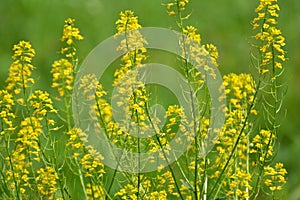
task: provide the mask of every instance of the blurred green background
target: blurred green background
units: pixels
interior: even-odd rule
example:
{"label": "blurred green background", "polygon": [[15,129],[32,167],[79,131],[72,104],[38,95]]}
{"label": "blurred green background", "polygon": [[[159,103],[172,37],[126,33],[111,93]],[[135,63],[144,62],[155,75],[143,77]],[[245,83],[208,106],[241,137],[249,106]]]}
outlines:
{"label": "blurred green background", "polygon": [[[165,7],[161,4],[169,2],[165,0],[46,0],[42,1],[36,0],[0,0],[0,85],[4,84],[11,62],[12,46],[20,40],[27,40],[31,42],[37,53],[36,57],[33,62],[37,68],[35,73],[39,78],[38,87],[48,90],[51,80],[50,68],[53,61],[59,56],[58,52],[60,48],[60,38],[65,18],[71,17],[76,19],[76,26],[80,28],[81,32],[85,39],[78,44],[79,58],[81,62],[97,44],[115,33],[115,22],[120,11],[131,8],[139,17],[140,23],[145,27],[149,26],[156,27],[176,28],[173,17],[168,17]],[[191,11],[192,15],[189,21],[191,25],[197,26],[201,34],[203,43],[213,43],[218,47],[220,55],[220,70],[222,74],[248,72],[252,71],[250,67],[250,46],[252,31],[250,22],[255,15],[254,10],[258,4],[258,0],[216,0],[212,1],[206,0],[192,0],[187,9]],[[281,7],[279,24],[287,41],[286,51],[289,59],[285,64],[285,69],[284,79],[288,85],[288,89],[283,108],[285,112],[281,115],[280,142],[280,148],[276,159],[284,162],[289,173],[286,193],[290,200],[300,200],[300,194],[300,84],[297,79],[300,75],[300,58],[298,51],[300,44],[300,0],[278,0]]]}

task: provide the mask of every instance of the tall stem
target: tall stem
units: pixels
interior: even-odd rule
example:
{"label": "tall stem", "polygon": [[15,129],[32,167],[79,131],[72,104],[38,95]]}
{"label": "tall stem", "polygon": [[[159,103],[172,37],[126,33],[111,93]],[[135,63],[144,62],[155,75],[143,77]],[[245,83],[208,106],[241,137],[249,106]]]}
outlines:
{"label": "tall stem", "polygon": [[161,149],[165,160],[166,160],[167,164],[168,167],[170,171],[175,184],[176,189],[179,194],[181,200],[184,200],[183,196],[180,190],[179,184],[178,183],[173,169],[170,164],[172,164],[169,161],[167,156],[160,139],[158,136],[158,132],[157,132],[154,124],[150,116],[149,109],[148,110],[148,105],[145,106],[147,107],[145,107],[148,119],[152,127],[155,132],[155,137]]}
{"label": "tall stem", "polygon": [[[195,155],[194,156],[195,163],[194,170],[194,182],[193,191],[195,200],[198,200],[198,156],[199,152],[197,134],[197,121],[195,105],[194,98],[193,90],[189,87],[189,92],[192,109],[193,128],[194,140]],[[178,1],[176,5],[177,7],[178,19],[179,23],[178,23],[181,33],[184,34],[183,20],[182,15]],[[191,85],[191,77],[188,65],[188,62],[185,58],[184,60],[184,67],[185,75],[187,79],[189,86]],[[186,58],[188,57],[187,53],[188,54],[185,44],[185,38],[183,35],[182,40],[184,57]]]}

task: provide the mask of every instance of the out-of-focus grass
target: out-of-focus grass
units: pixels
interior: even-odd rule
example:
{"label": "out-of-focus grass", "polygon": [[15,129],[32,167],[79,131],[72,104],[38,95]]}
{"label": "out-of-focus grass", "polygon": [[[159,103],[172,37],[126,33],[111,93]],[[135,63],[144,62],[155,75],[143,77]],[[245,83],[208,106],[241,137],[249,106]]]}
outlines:
{"label": "out-of-focus grass", "polygon": [[[118,17],[119,12],[126,9],[131,9],[138,15],[143,26],[155,26],[176,28],[174,21],[168,16],[162,4],[168,1],[156,0],[67,0],[62,1],[56,0],[48,1],[22,0],[6,1],[2,0],[0,4],[0,85],[4,84],[8,69],[11,62],[12,46],[20,40],[30,40],[37,53],[34,63],[37,68],[36,73],[40,78],[38,88],[49,89],[51,77],[49,72],[54,59],[58,56],[57,52],[60,48],[59,38],[61,34],[64,19],[71,17],[76,19],[76,23],[86,40],[78,44],[79,57],[81,62],[97,44],[115,33],[115,21]],[[189,7],[192,12],[190,23],[197,26],[205,43],[210,42],[216,44],[220,53],[220,71],[224,74],[231,72],[251,72],[250,65],[250,56],[251,28],[250,21],[254,16],[254,9],[259,1],[247,0],[242,1],[236,0],[221,0],[209,1],[191,0]],[[280,142],[280,147],[277,158],[285,162],[289,175],[287,194],[289,199],[300,199],[300,173],[298,169],[300,165],[299,153],[300,133],[300,119],[299,115],[300,107],[300,84],[298,80],[300,76],[300,58],[297,53],[300,46],[300,39],[299,35],[300,29],[300,3],[296,0],[279,1],[281,8],[280,26],[287,40],[287,48],[289,60],[286,64],[286,71],[284,77],[288,85],[288,90],[284,107],[287,111],[285,115],[281,115]]]}

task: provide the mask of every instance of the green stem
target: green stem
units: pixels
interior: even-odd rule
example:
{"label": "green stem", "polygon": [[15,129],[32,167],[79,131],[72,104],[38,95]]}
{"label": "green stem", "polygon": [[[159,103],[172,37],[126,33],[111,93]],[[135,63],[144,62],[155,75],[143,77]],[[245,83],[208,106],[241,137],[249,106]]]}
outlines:
{"label": "green stem", "polygon": [[[255,192],[255,200],[258,196],[259,192],[259,187],[261,183],[263,170],[265,165],[266,165],[266,162],[268,154],[268,150],[271,144],[272,140],[272,136],[277,134],[277,127],[276,123],[277,109],[278,100],[277,93],[277,80],[275,68],[274,48],[272,44],[272,56],[273,54],[272,63],[272,73],[271,82],[273,82],[271,92],[271,96],[275,99],[273,107],[273,113],[271,125],[272,131],[270,131],[270,135],[268,139],[268,143],[265,147],[263,151],[263,157],[262,155],[263,160],[262,163],[259,168],[259,175],[256,183]],[[273,93],[274,91],[274,95]]]}
{"label": "green stem", "polygon": [[[194,175],[194,186],[193,191],[195,200],[198,200],[198,156],[199,152],[197,134],[197,123],[196,118],[194,97],[193,91],[189,86],[189,92],[191,103],[192,108],[193,128],[194,137],[195,151],[194,160],[195,158]],[[183,22],[182,13],[181,13],[179,4],[178,2],[176,3],[178,16],[179,26],[181,33],[184,34]],[[188,63],[186,59],[184,59],[184,67],[185,75],[188,81],[188,84],[191,85],[191,78],[189,70]],[[187,53],[188,55],[185,45],[185,37],[182,38],[183,50],[184,56],[187,57]]]}
{"label": "green stem", "polygon": [[[247,148],[246,152],[247,150],[246,155],[246,173],[249,174],[250,174],[250,170],[249,167],[250,169],[249,161],[249,157],[250,145],[249,134],[247,134]],[[250,188],[246,187],[246,191],[249,195],[249,189]],[[246,200],[249,200],[249,198],[246,198]]]}
{"label": "green stem", "polygon": [[7,139],[5,136],[5,148],[8,155],[9,164],[11,168],[12,172],[13,179],[16,189],[17,199],[19,200],[23,199],[22,198],[19,193],[19,186],[15,176],[14,165],[13,166],[12,156],[10,152],[9,145],[10,138],[9,135]]}
{"label": "green stem", "polygon": [[64,187],[62,174],[60,172],[58,165],[58,160],[56,154],[55,143],[52,139],[50,128],[48,123],[47,122],[47,114],[46,117],[46,124],[47,134],[50,142],[50,146],[52,151],[53,161],[50,159],[52,164],[54,167],[55,171],[56,171],[59,178],[58,177],[60,191],[63,199],[66,200],[64,192],[65,190],[68,195],[68,192],[65,187]]}
{"label": "green stem", "polygon": [[[68,102],[67,94],[66,92],[68,91],[65,91],[65,93],[63,97],[63,100],[65,108],[66,119],[67,127],[67,132],[71,130],[71,122],[70,109],[71,101]],[[65,85],[63,81],[63,86],[65,89]]]}
{"label": "green stem", "polygon": [[[109,194],[112,188],[113,184],[115,180],[116,175],[120,164],[120,160],[114,155],[117,162],[116,168],[114,170],[113,175],[109,184],[107,191],[105,191],[106,195],[105,199],[111,199],[111,196],[110,198]],[[97,111],[99,114],[99,118],[100,122],[102,125],[107,138],[109,138],[109,132],[106,125],[101,112],[101,107],[98,102],[99,100],[99,98],[95,95]],[[128,176],[124,173],[122,174],[129,180],[130,180]],[[119,157],[122,158],[124,152],[121,153],[123,154]],[[127,140],[127,136],[124,141],[125,143]],[[110,147],[112,147],[111,144],[112,143],[109,143]]]}
{"label": "green stem", "polygon": [[208,158],[204,157],[204,172],[203,177],[201,181],[203,184],[201,188],[200,194],[204,193],[203,194],[203,200],[206,200],[207,198],[207,188],[208,184],[207,169],[207,159]]}
{"label": "green stem", "polygon": [[[138,133],[137,142],[138,154],[140,155],[141,151],[140,142],[140,130],[139,125],[140,127],[140,122],[139,115],[137,110],[135,110],[135,115],[137,122],[137,127],[138,125],[137,129]],[[138,175],[137,192],[137,199],[139,199],[140,192],[141,176],[140,168],[141,164],[140,161],[140,157],[139,155],[138,157]],[[134,91],[133,90],[134,98],[134,102],[136,105],[137,101],[137,97]]]}
{"label": "green stem", "polygon": [[[180,190],[179,184],[177,182],[175,174],[173,169],[170,165],[168,158],[161,142],[159,137],[158,136],[158,132],[157,132],[154,124],[150,116],[149,110],[148,107],[148,103],[147,105],[146,103],[145,108],[147,115],[149,121],[152,127],[155,132],[155,137],[161,149],[165,160],[166,160],[167,164],[168,167],[170,171],[175,184],[176,190],[178,191],[180,198],[180,199],[184,200],[183,196]],[[177,162],[176,160],[175,162]]]}
{"label": "green stem", "polygon": [[75,162],[77,166],[78,170],[78,173],[80,181],[81,187],[82,187],[85,199],[88,199],[87,192],[86,194],[86,189],[84,181],[84,176],[83,178],[82,170],[81,170],[76,156],[75,158]]}

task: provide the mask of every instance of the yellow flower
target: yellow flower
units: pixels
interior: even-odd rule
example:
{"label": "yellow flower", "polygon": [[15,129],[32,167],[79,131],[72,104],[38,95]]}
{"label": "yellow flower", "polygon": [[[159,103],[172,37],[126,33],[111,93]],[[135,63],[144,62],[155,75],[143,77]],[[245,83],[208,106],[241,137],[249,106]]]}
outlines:
{"label": "yellow flower", "polygon": [[88,183],[86,186],[86,192],[88,196],[88,198],[89,200],[98,199],[106,199],[104,198],[106,194],[105,195],[105,191],[102,186],[96,184],[92,184]]}
{"label": "yellow flower", "polygon": [[57,113],[57,109],[56,111],[53,106],[52,100],[49,96],[49,94],[50,93],[39,90],[37,90],[33,92],[29,98],[30,104],[35,110],[34,113],[35,116],[46,116],[48,112],[51,113]]}
{"label": "yellow flower", "polygon": [[55,61],[53,65],[52,66],[51,72],[53,77],[52,80],[52,87],[57,88],[60,96],[65,96],[68,92],[72,91],[73,87],[74,73],[74,67],[70,61],[62,58],[62,59]]}
{"label": "yellow flower", "polygon": [[85,170],[86,176],[87,177],[93,176],[93,174],[97,174],[97,176],[101,175],[101,177],[104,173],[104,164],[100,161],[104,159],[103,158],[98,152],[98,154],[93,151],[92,152],[93,148],[90,146],[89,145],[90,150],[89,153],[86,153],[81,160],[80,163],[83,169]]}
{"label": "yellow flower", "polygon": [[168,15],[171,16],[176,14],[175,11],[172,11],[168,12]]}
{"label": "yellow flower", "polygon": [[235,173],[231,176],[230,177],[230,181],[229,186],[230,190],[228,191],[226,195],[230,198],[234,198],[238,197],[238,199],[245,199],[249,198],[249,192],[252,188],[252,186],[250,184],[252,176],[250,174],[243,170],[239,168],[237,168]]}
{"label": "yellow flower", "polygon": [[83,36],[79,34],[81,33],[80,32],[78,28],[74,27],[74,24],[75,20],[70,18],[69,18],[65,20],[65,24],[64,26],[62,38],[61,37],[62,42],[66,42],[68,46],[69,45],[72,45],[75,39],[76,40],[83,40]]}
{"label": "yellow flower", "polygon": [[2,122],[2,129],[0,133],[0,135],[6,134],[4,133],[7,131],[11,131],[15,130],[14,126],[13,125],[13,121],[12,121],[15,117],[15,115],[13,111],[14,102],[13,97],[12,93],[11,95],[7,90],[0,90],[0,119]]}
{"label": "yellow flower", "polygon": [[47,199],[53,199],[53,195],[56,191],[57,189],[57,185],[56,187],[58,176],[53,168],[49,166],[44,167],[46,168],[41,168],[38,170],[37,171],[38,176],[36,177],[38,192],[39,190],[40,194],[47,196]]}
{"label": "yellow flower", "polygon": [[116,193],[115,194],[114,196],[118,196],[122,199],[128,199],[137,200],[136,192],[137,193],[138,191],[136,186],[135,188],[132,184],[128,184],[126,185]]}
{"label": "yellow flower", "polygon": [[270,166],[265,166],[264,169],[264,176],[265,180],[264,182],[267,187],[272,191],[277,191],[282,190],[282,186],[286,183],[285,177],[287,173],[286,169],[283,168],[283,164],[281,163],[276,163],[274,168]]}
{"label": "yellow flower", "polygon": [[138,24],[138,17],[134,15],[134,12],[130,10],[126,10],[126,11],[120,13],[120,20],[119,18],[116,22],[118,34],[117,32],[116,36],[118,36],[120,34],[129,30],[133,30],[141,28],[141,26],[142,25]]}
{"label": "yellow flower", "polygon": [[121,78],[130,70],[136,67],[142,66],[142,62],[148,58],[144,55],[147,51],[144,45],[148,43],[143,37],[139,31],[141,26],[138,22],[138,17],[134,15],[133,11],[127,10],[120,13],[120,19],[116,20],[117,27],[117,31],[118,31],[115,35],[116,38],[122,35],[126,32],[125,37],[121,42],[117,50],[123,52],[124,54],[121,59],[124,63],[120,69],[117,69],[114,75],[115,79],[114,80],[114,85],[116,85]]}
{"label": "yellow flower", "polygon": [[[276,27],[277,23],[277,19],[279,16],[277,12],[280,10],[276,0],[260,0],[260,5],[256,8],[255,12],[257,12],[257,16],[252,20],[253,29],[261,28],[260,32],[255,35],[255,39],[260,41],[262,44],[260,50],[262,54],[261,67],[266,68],[270,63],[276,68],[282,69],[281,63],[286,60],[285,56],[285,52],[282,47],[285,46],[284,39],[280,30]],[[268,73],[267,69],[263,69],[260,73]]]}
{"label": "yellow flower", "polygon": [[169,199],[167,197],[167,192],[164,190],[160,191],[151,192],[149,195],[149,200],[165,200]]}
{"label": "yellow flower", "polygon": [[52,87],[57,88],[58,92],[61,97],[65,96],[71,92],[73,88],[73,84],[74,74],[75,68],[77,67],[78,59],[76,56],[76,52],[75,43],[76,40],[83,40],[83,38],[78,28],[74,27],[74,24],[75,20],[73,19],[67,18],[69,19],[65,20],[65,24],[63,30],[63,34],[61,38],[61,41],[65,43],[61,50],[61,54],[65,56],[66,57],[55,61],[54,62],[52,66],[51,72],[53,77],[52,80]]}
{"label": "yellow flower", "polygon": [[169,9],[175,5],[174,3],[168,3],[167,5],[166,3],[167,9]]}
{"label": "yellow flower", "polygon": [[224,84],[226,87],[226,94],[230,99],[231,104],[236,108],[243,108],[243,110],[247,110],[248,104],[252,102],[253,96],[255,92],[255,83],[251,75],[249,74],[243,74],[243,73],[238,75],[233,73],[228,74],[223,77]]}
{"label": "yellow flower", "polygon": [[184,30],[183,28],[183,33],[188,35],[191,39],[199,44],[200,44],[201,41],[200,34],[197,33],[197,28],[196,28],[192,26],[187,26]]}
{"label": "yellow flower", "polygon": [[174,3],[171,3],[167,4],[167,10],[168,9],[170,9],[170,6],[168,6],[169,4],[173,4],[178,5],[176,6],[180,9],[178,10],[181,11],[185,10],[185,8],[187,4],[189,1],[190,0],[174,0]]}
{"label": "yellow flower", "polygon": [[11,65],[9,71],[9,75],[6,81],[8,84],[6,88],[7,90],[16,92],[14,94],[18,94],[20,90],[30,87],[34,82],[34,79],[30,77],[34,68],[34,67],[31,63],[32,59],[35,55],[35,51],[32,47],[30,43],[25,41],[20,41],[18,44],[14,45],[13,50],[14,50],[14,54],[12,57],[14,61]]}
{"label": "yellow flower", "polygon": [[[255,136],[250,144],[250,153],[258,153],[260,162],[261,161],[265,161],[263,160],[267,159],[273,155],[273,144],[275,139],[275,135],[273,134],[268,130],[261,129],[263,130],[260,130],[259,134],[255,135]],[[266,148],[267,147],[269,148]]]}

